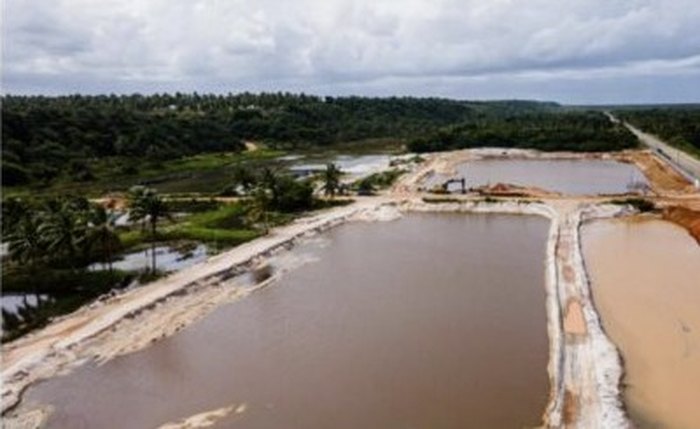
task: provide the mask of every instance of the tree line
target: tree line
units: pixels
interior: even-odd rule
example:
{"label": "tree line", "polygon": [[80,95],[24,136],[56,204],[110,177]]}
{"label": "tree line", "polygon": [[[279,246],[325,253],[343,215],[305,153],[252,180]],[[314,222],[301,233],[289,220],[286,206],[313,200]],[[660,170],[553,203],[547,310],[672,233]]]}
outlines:
{"label": "tree line", "polygon": [[237,151],[244,150],[243,140],[262,141],[273,147],[285,148],[326,145],[370,138],[387,138],[408,139],[414,136],[436,131],[446,126],[480,118],[558,110],[557,104],[525,101],[474,102],[434,98],[393,97],[389,98],[342,97],[323,97],[300,94],[279,93],[211,95],[176,94],[135,95],[69,96],[55,97],[6,95],[2,97],[3,187],[35,183],[48,184],[60,177],[70,180],[89,181],[95,179],[89,163],[96,158],[122,157],[125,172],[131,168],[129,159],[161,161],[204,152]]}
{"label": "tree line", "polygon": [[419,136],[409,142],[408,147],[411,151],[424,152],[461,149],[479,147],[527,148],[549,151],[606,151],[627,149],[638,146],[637,138],[621,125],[612,123],[601,112],[581,112],[560,111],[519,114],[521,115],[484,117],[443,128],[438,131]]}
{"label": "tree line", "polygon": [[[116,223],[118,216],[123,214],[82,197],[65,195],[46,199],[6,198],[2,205],[2,236],[8,247],[9,261],[24,267],[42,266],[47,268],[79,270],[96,261],[100,262],[111,271],[114,258],[123,249]],[[268,168],[257,171],[240,166],[232,185],[238,195],[242,197],[245,208],[241,213],[251,224],[260,223],[270,212],[293,213],[314,209],[318,204],[314,197],[313,178],[306,180],[297,180],[293,177]],[[157,270],[155,244],[159,240],[158,227],[163,221],[173,221],[171,204],[153,189],[141,186],[136,186],[129,190],[127,212],[130,224],[139,226],[151,244],[152,272]],[[329,164],[322,176],[322,186],[324,193],[332,198],[340,188],[340,170],[333,164]]]}

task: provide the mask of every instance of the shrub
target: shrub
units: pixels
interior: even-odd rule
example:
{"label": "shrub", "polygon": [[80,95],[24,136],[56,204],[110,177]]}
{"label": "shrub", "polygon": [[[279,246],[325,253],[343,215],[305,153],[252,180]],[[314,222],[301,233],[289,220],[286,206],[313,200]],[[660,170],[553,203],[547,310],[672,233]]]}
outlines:
{"label": "shrub", "polygon": [[640,212],[650,212],[656,209],[655,205],[652,201],[642,198],[628,198],[620,200],[613,200],[608,203],[620,205],[629,205],[631,206]]}

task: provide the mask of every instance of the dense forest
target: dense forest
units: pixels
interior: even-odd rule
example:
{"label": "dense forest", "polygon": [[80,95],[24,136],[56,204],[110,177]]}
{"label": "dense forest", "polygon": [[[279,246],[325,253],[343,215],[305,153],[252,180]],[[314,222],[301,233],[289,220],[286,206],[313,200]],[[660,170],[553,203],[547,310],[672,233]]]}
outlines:
{"label": "dense forest", "polygon": [[667,142],[700,158],[700,106],[685,106],[681,107],[672,107],[648,109],[622,110],[616,111],[620,118],[638,127],[644,131],[658,136]]}
{"label": "dense forest", "polygon": [[546,150],[613,150],[634,146],[635,142],[629,133],[613,125],[600,113],[564,111],[558,104],[529,101],[500,101],[482,102],[429,98],[409,98],[324,97],[282,93],[207,95],[177,94],[42,97],[38,96],[5,96],[2,100],[2,169],[3,186],[31,185],[44,186],[59,180],[74,182],[95,181],[94,161],[109,159],[114,168],[126,174],[137,175],[136,167],[145,161],[156,163],[202,153],[243,151],[245,141],[261,142],[272,148],[283,149],[323,146],[370,139],[390,138],[409,143],[410,149],[417,151],[440,150],[478,146],[531,147]]}
{"label": "dense forest", "polygon": [[496,116],[467,121],[412,140],[408,145],[410,150],[417,152],[448,150],[486,146],[516,148],[535,148],[540,150],[597,151],[620,150],[635,147],[638,143],[636,138],[622,126],[613,124],[600,112],[562,112],[553,113],[529,113],[511,116]]}

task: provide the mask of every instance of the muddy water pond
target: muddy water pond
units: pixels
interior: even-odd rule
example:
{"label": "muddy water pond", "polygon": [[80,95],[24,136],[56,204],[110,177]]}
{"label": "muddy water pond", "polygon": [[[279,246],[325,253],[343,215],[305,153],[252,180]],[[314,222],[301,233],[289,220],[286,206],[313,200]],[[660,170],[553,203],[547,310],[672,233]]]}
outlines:
{"label": "muddy water pond", "polygon": [[144,350],[114,359],[102,366],[86,365],[67,376],[54,378],[30,389],[25,399],[28,404],[47,403],[55,407],[49,426],[55,428],[115,428],[151,428],[208,410],[233,405],[243,412],[227,416],[217,427],[258,428],[433,428],[518,428],[539,426],[548,396],[544,256],[549,221],[541,217],[508,215],[412,214],[394,222],[349,224],[336,228],[317,240],[292,251],[312,256],[314,260],[282,275],[279,281],[239,301],[221,307],[200,322]]}
{"label": "muddy water pond", "polygon": [[590,275],[594,298],[606,331],[620,350],[625,364],[625,401],[631,417],[639,428],[700,428],[700,315],[700,247],[685,230],[675,225],[657,220],[618,220],[596,222],[585,227],[583,231],[584,254]]}
{"label": "muddy water pond", "polygon": [[[506,183],[524,186],[532,186],[551,191],[572,195],[587,195],[623,193],[647,183],[642,173],[634,165],[608,160],[568,160],[564,159],[548,160],[524,159],[485,159],[459,164],[455,178],[465,177],[467,188],[500,183]],[[446,180],[446,176],[436,175],[428,180],[429,187],[441,184]],[[451,185],[450,190],[456,190],[457,186]]]}

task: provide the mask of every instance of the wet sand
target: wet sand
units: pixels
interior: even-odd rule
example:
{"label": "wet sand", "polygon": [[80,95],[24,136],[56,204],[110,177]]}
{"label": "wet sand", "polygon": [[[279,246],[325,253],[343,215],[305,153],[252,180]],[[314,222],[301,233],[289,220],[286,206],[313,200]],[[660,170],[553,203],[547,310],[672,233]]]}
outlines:
{"label": "wet sand", "polygon": [[67,376],[54,378],[29,390],[28,403],[47,402],[57,407],[49,427],[112,428],[117,420],[122,427],[154,427],[213,409],[245,404],[243,412],[224,417],[219,426],[248,428],[465,427],[515,428],[539,426],[549,391],[546,371],[548,351],[544,289],[544,253],[549,221],[540,217],[497,215],[413,215],[388,224],[348,224],[328,233],[325,248],[299,248],[317,255],[319,260],[287,274],[278,283],[233,304],[222,306],[206,319],[142,351],[117,358],[99,367],[87,366]]}
{"label": "wet sand", "polygon": [[700,247],[685,230],[670,223],[657,220],[641,220],[635,221],[612,220],[595,222],[583,228],[583,247],[596,304],[607,332],[619,348],[625,362],[625,402],[632,419],[641,428],[662,428],[677,429],[700,428],[700,319]]}

